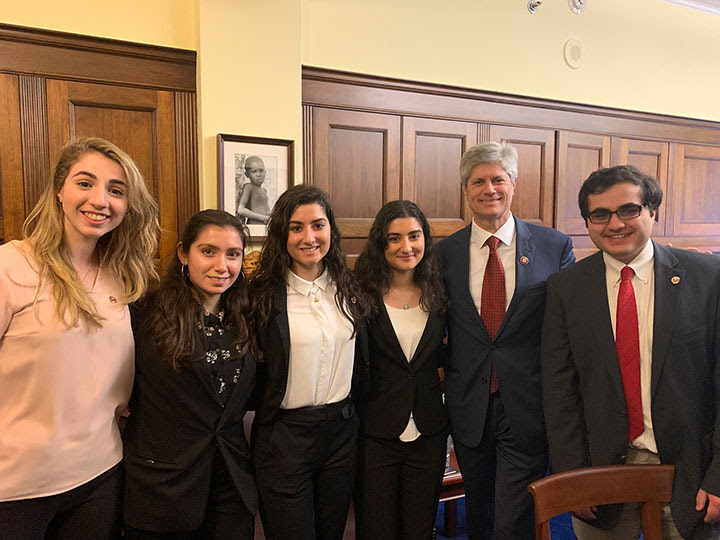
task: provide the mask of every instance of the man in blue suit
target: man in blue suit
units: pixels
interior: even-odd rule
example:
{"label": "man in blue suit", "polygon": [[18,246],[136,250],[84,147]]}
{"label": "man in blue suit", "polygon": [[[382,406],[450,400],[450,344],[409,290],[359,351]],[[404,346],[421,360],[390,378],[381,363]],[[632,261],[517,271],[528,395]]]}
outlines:
{"label": "man in blue suit", "polygon": [[571,239],[558,231],[526,222],[513,216],[510,209],[517,179],[518,152],[506,143],[486,142],[469,148],[462,157],[459,167],[463,192],[473,214],[472,223],[439,243],[438,249],[445,282],[451,302],[448,315],[449,356],[446,367],[446,396],[455,448],[464,482],[468,531],[470,540],[532,540],[534,536],[532,501],[526,490],[528,484],[547,474],[548,460],[542,408],[539,352],[547,276],[574,262]]}

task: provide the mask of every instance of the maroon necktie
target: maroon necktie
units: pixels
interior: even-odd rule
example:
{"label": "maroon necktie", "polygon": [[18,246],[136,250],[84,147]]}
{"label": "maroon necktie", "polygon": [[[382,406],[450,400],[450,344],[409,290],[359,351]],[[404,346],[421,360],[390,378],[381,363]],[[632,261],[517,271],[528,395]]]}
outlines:
{"label": "maroon necktie", "polygon": [[[482,289],[481,306],[481,317],[491,339],[494,339],[505,315],[505,279],[503,267],[497,252],[498,238],[491,236],[485,241],[489,248],[489,256],[485,271]],[[493,364],[491,371],[490,392],[491,394],[498,390],[498,383]]]}
{"label": "maroon necktie", "polygon": [[640,377],[640,358],[638,320],[634,291],[631,280],[634,274],[633,268],[626,266],[621,269],[621,280],[617,302],[616,329],[616,345],[618,360],[621,371],[628,415],[629,435],[630,442],[644,432]]}

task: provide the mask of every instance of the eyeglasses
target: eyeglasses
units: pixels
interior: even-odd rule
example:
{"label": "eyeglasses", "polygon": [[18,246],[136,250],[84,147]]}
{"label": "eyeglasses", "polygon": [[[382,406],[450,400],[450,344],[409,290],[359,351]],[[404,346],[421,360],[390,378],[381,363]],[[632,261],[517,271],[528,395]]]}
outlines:
{"label": "eyeglasses", "polygon": [[636,218],[640,215],[643,207],[648,205],[633,204],[631,203],[622,206],[615,211],[611,211],[607,209],[600,208],[589,212],[588,217],[589,221],[594,224],[605,224],[609,222],[613,214],[616,214],[620,220],[625,221]]}

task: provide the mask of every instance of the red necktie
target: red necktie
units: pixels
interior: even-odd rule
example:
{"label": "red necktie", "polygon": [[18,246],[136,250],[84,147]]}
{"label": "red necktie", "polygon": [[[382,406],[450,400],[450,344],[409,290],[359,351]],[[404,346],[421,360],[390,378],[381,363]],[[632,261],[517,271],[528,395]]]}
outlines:
{"label": "red necktie", "polygon": [[[494,339],[505,315],[505,279],[503,267],[497,252],[498,238],[491,236],[485,241],[489,248],[489,256],[485,271],[482,289],[481,306],[481,317],[491,339]],[[498,390],[498,383],[493,364],[491,371],[490,392],[491,394]]]}
{"label": "red necktie", "polygon": [[634,274],[633,268],[626,266],[621,271],[621,280],[617,302],[616,329],[616,345],[618,360],[621,371],[628,415],[629,435],[630,442],[644,432],[640,377],[640,357],[638,319],[634,291],[631,280]]}

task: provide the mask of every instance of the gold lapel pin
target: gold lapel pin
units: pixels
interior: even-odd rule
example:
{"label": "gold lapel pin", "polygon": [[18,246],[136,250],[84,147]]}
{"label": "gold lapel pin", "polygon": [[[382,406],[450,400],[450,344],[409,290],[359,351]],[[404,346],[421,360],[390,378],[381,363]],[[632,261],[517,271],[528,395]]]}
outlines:
{"label": "gold lapel pin", "polygon": [[680,284],[680,277],[678,276],[673,276],[671,279],[671,283],[675,285],[677,285],[679,282]]}
{"label": "gold lapel pin", "polygon": [[519,260],[521,264],[525,265],[529,263],[529,261],[528,257],[524,256],[521,256]]}

